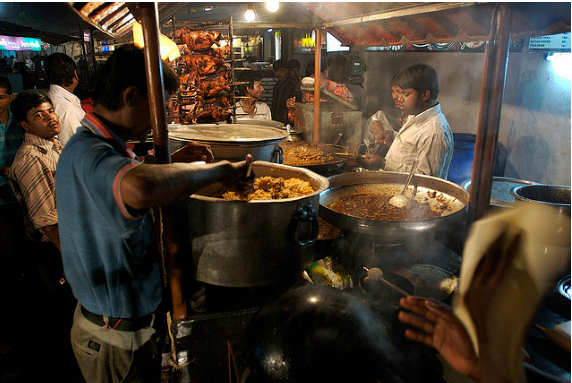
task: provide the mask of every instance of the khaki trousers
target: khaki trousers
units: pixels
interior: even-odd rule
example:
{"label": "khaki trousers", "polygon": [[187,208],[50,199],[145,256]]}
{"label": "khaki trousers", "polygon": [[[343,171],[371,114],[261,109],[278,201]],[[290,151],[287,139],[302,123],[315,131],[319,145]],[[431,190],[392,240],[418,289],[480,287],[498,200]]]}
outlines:
{"label": "khaki trousers", "polygon": [[161,356],[157,349],[158,334],[152,326],[134,332],[114,331],[105,326],[99,326],[86,319],[83,315],[78,304],[75,311],[73,324],[71,332],[71,341],[73,350],[86,383],[125,383],[129,382],[152,383],[159,383],[161,379]]}

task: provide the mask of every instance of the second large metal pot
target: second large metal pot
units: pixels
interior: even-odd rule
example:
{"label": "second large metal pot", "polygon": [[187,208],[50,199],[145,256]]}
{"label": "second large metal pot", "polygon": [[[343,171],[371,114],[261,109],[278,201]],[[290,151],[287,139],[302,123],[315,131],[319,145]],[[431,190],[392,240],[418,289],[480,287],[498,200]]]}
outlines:
{"label": "second large metal pot", "polygon": [[257,177],[266,176],[289,178],[298,178],[310,182],[315,192],[303,196],[278,200],[232,201],[210,197],[221,187],[220,183],[214,184],[199,191],[190,197],[187,204],[188,220],[188,239],[192,252],[192,261],[193,273],[196,280],[215,285],[229,287],[248,287],[269,285],[289,280],[308,266],[313,260],[312,246],[318,237],[318,223],[319,193],[328,188],[328,179],[305,169],[259,161],[254,161],[253,168]]}
{"label": "second large metal pot", "polygon": [[571,213],[571,186],[538,184],[536,185],[523,185],[513,188],[510,192],[518,203],[528,203],[541,204],[554,207],[562,214],[570,217]]}
{"label": "second large metal pot", "polygon": [[247,154],[252,154],[254,160],[266,161],[279,163],[282,159],[282,152],[279,143],[289,135],[285,130],[260,125],[232,124],[196,124],[188,125],[172,124],[168,126],[171,150],[175,150],[191,141],[201,142],[210,145],[216,160],[224,160],[237,161],[243,160]]}
{"label": "second large metal pot", "polygon": [[[434,177],[416,174],[410,184],[418,187],[417,195],[435,194],[435,200],[445,201],[452,209],[439,218],[419,221],[381,221],[362,218],[337,212],[328,207],[337,200],[356,193],[379,194],[396,194],[400,192],[407,177],[406,173],[378,171],[345,173],[328,178],[331,186],[320,195],[320,215],[329,222],[342,230],[359,234],[391,239],[410,238],[414,235],[440,231],[453,230],[460,225],[466,223],[469,195],[465,190],[455,183]],[[427,202],[432,203],[431,199]]]}

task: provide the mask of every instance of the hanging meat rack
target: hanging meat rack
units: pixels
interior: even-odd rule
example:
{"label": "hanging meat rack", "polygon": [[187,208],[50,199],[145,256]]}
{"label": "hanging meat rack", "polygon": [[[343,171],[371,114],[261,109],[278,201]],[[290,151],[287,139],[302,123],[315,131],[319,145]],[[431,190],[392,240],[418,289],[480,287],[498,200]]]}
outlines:
{"label": "hanging meat rack", "polygon": [[[169,121],[185,124],[227,122],[236,120],[236,87],[241,84],[235,81],[235,57],[233,45],[233,22],[231,16],[226,21],[195,23],[190,27],[185,26],[177,30],[174,21],[171,35],[177,43],[181,51],[181,58],[175,63],[175,70],[179,77],[181,84],[177,93],[172,97],[167,116]],[[210,31],[205,28],[228,25],[228,35],[224,35],[214,30]],[[228,41],[227,45],[221,44],[223,40]]]}

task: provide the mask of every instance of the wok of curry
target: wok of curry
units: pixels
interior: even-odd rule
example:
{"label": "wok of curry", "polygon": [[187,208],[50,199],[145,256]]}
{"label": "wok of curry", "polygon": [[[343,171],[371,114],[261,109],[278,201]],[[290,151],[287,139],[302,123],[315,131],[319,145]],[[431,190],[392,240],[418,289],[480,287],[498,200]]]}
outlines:
{"label": "wok of curry", "polygon": [[408,192],[414,192],[411,209],[399,209],[387,203],[391,197],[401,192],[407,173],[373,171],[363,172],[343,173],[329,178],[330,187],[320,194],[320,216],[335,226],[343,230],[379,236],[406,235],[413,232],[454,227],[467,218],[468,193],[458,185],[439,178],[415,174]]}

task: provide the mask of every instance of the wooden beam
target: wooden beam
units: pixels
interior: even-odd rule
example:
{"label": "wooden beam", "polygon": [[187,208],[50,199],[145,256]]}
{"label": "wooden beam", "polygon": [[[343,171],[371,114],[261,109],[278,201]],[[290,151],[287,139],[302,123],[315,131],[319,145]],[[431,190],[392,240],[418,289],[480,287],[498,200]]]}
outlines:
{"label": "wooden beam", "polygon": [[[145,62],[147,70],[148,96],[150,107],[155,159],[158,164],[166,164],[171,163],[171,157],[168,148],[168,134],[164,102],[166,98],[162,79],[163,73],[159,45],[159,36],[157,2],[141,2],[139,5],[141,12],[144,43]],[[187,317],[187,309],[186,300],[182,290],[183,270],[179,261],[180,243],[176,221],[177,210],[174,205],[161,207],[161,214],[163,229],[162,253],[168,258],[163,263],[164,268],[167,263],[168,277],[173,310],[172,315],[174,319],[182,319]]]}
{"label": "wooden beam", "polygon": [[322,70],[321,65],[321,53],[322,35],[323,31],[319,29],[315,29],[315,54],[314,87],[314,120],[313,139],[313,143],[319,143],[320,126],[321,122],[320,118],[321,110],[320,102],[321,94],[321,90],[320,86],[321,80],[321,74]]}
{"label": "wooden beam", "polygon": [[[313,29],[317,27],[315,24],[311,23],[287,22],[242,22],[236,21],[233,22],[234,28],[238,30],[245,29],[299,29]],[[218,29],[224,28],[228,30],[228,21],[208,22],[201,22],[191,21],[177,20],[177,27],[199,28]],[[170,21],[162,24],[162,28],[166,28],[172,26]]]}
{"label": "wooden beam", "polygon": [[477,130],[474,161],[469,202],[469,218],[470,222],[477,220],[488,214],[489,210],[494,168],[504,92],[513,11],[512,3],[498,3],[494,11],[490,39],[485,51],[485,59],[480,104],[480,109]]}
{"label": "wooden beam", "polygon": [[321,28],[328,28],[351,24],[358,24],[367,22],[384,20],[428,13],[431,13],[466,7],[474,6],[480,3],[470,2],[456,2],[452,3],[430,3],[423,5],[417,5],[397,10],[387,11],[364,15],[331,21],[322,23]]}
{"label": "wooden beam", "polygon": [[[478,5],[480,3],[474,2],[448,2],[444,3],[430,3],[423,5],[417,5],[396,10],[386,11],[370,14],[324,22],[317,25],[313,23],[287,22],[234,22],[235,29],[250,28],[262,28],[285,29],[289,28],[298,29],[314,29],[319,28],[321,29],[353,24],[359,24],[367,22],[385,20],[389,19],[443,11]],[[198,27],[213,27],[222,26],[222,23],[185,21],[177,21],[177,26]],[[170,27],[171,25],[169,21],[161,25],[163,27]]]}

